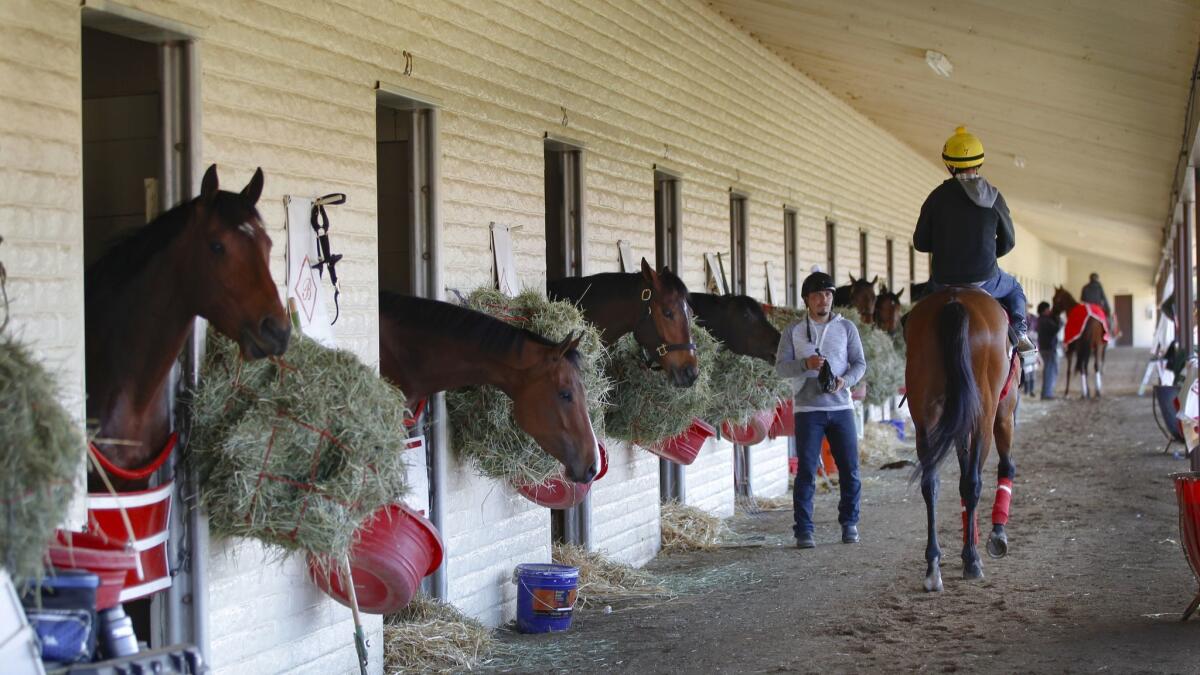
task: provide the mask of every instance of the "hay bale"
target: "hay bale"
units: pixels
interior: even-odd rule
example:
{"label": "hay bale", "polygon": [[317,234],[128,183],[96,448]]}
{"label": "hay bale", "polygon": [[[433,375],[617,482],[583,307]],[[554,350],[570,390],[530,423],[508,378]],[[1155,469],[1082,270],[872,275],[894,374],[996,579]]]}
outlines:
{"label": "hay bale", "polygon": [[739,425],[745,425],[754,414],[760,411],[774,409],[779,401],[788,399],[793,395],[790,383],[777,375],[773,366],[759,359],[736,354],[722,347],[713,358],[710,373],[710,388],[713,394],[710,406],[701,417],[707,421],[717,426],[726,421]]}
{"label": "hay bale", "polygon": [[210,331],[200,385],[192,403],[194,428],[187,451],[200,476],[200,497],[207,510],[215,535],[253,537],[281,550],[285,555],[300,551],[339,558],[350,550],[358,526],[381,506],[398,501],[407,493],[405,450],[407,412],[401,392],[383,380],[348,351],[328,349],[296,332],[285,357],[243,362],[234,343]]}
{"label": "hay bale", "polygon": [[702,417],[714,404],[715,394],[710,384],[718,344],[712,336],[693,322],[690,329],[697,348],[699,375],[691,387],[681,389],[671,384],[663,372],[647,365],[643,351],[631,333],[622,337],[612,350],[607,369],[614,384],[605,422],[608,437],[632,442],[645,447],[678,435],[690,427],[694,417]]}
{"label": "hay bale", "polygon": [[674,500],[662,503],[660,519],[661,527],[662,550],[667,552],[715,549],[726,528],[722,520],[695,507],[682,504]]}
{"label": "hay bale", "polygon": [[[893,337],[873,326],[862,322],[856,310],[840,309],[836,312],[854,324],[859,332],[867,365],[867,370],[863,380],[867,386],[866,404],[884,405],[890,397],[895,396],[904,382],[905,360],[905,350],[898,349]],[[787,307],[771,307],[767,312],[769,320],[781,331],[807,317],[806,311]]]}
{"label": "hay bale", "polygon": [[26,348],[0,327],[0,564],[8,570],[18,585],[27,580],[37,582],[43,575],[43,556],[75,493],[75,479],[85,448],[83,435],[56,397],[57,386],[50,374]]}
{"label": "hay bale", "polygon": [[470,671],[481,665],[496,648],[497,643],[491,631],[478,622],[463,615],[452,605],[418,595],[399,613],[385,617],[384,630],[384,670],[389,673],[435,672],[443,673]]}
{"label": "hay bale", "polygon": [[[532,437],[516,425],[512,412],[512,400],[494,387],[481,385],[448,392],[446,398],[450,421],[453,428],[452,443],[456,451],[472,463],[481,475],[520,484],[538,484],[561,472],[560,464],[540,447]],[[589,415],[598,438],[601,434],[607,397],[611,386],[602,366],[606,352],[596,328],[584,319],[577,307],[565,301],[551,301],[534,291],[526,291],[512,299],[491,288],[480,288],[467,295],[466,306],[540,335],[552,341],[561,341],[571,334],[582,337],[579,346],[583,384],[587,393]]]}
{"label": "hay bale", "polygon": [[577,606],[583,608],[639,599],[664,599],[674,597],[648,573],[628,565],[612,561],[600,553],[588,551],[582,547],[568,544],[554,543],[551,556],[555,563],[576,567],[579,571]]}

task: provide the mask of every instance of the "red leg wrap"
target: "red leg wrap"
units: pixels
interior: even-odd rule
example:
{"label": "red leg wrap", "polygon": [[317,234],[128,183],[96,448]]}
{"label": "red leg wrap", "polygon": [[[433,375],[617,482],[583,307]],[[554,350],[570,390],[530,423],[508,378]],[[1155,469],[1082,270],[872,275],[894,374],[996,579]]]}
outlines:
{"label": "red leg wrap", "polygon": [[[967,511],[965,501],[960,499],[960,503],[962,506],[962,512],[963,536],[964,546],[967,542],[967,532],[968,528]],[[974,544],[978,545],[980,535],[977,520],[978,522],[978,509],[976,509],[975,516],[976,524],[974,531]]]}
{"label": "red leg wrap", "polygon": [[1006,525],[1008,521],[1012,492],[1013,481],[1008,478],[999,478],[992,514],[992,521],[994,525]]}

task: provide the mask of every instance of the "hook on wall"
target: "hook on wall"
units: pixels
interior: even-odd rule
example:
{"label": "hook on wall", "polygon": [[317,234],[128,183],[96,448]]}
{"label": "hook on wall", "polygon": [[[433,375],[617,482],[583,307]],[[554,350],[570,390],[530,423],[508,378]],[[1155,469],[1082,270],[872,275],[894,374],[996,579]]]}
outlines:
{"label": "hook on wall", "polygon": [[413,69],[413,54],[406,50],[401,51],[405,61],[403,73],[406,76],[411,76]]}
{"label": "hook on wall", "polygon": [[561,125],[565,127],[569,125],[567,112],[564,106],[560,106],[561,114],[562,114],[561,121]]}

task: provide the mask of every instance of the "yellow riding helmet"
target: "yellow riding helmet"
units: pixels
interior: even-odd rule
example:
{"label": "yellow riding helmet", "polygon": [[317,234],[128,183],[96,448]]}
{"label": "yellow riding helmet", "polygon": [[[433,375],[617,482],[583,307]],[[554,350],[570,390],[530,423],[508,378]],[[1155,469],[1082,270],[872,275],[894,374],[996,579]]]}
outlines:
{"label": "yellow riding helmet", "polygon": [[956,128],[955,134],[946,141],[943,148],[942,157],[945,164],[949,167],[963,169],[981,166],[984,161],[984,149],[980,140],[974,135],[966,131],[966,127],[961,126]]}

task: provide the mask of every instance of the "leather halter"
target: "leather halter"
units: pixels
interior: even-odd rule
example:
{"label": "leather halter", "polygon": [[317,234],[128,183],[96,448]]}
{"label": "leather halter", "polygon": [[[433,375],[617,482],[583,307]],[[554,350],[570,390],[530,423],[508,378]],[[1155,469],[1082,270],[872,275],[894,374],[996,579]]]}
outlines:
{"label": "leather halter", "polygon": [[332,253],[329,237],[330,222],[324,206],[342,204],[346,202],[346,195],[342,193],[332,193],[318,198],[313,201],[310,219],[310,224],[317,238],[319,260],[310,266],[321,275],[324,267],[328,267],[330,281],[334,289],[335,317],[330,323],[334,325],[340,316],[340,306],[339,302],[340,286],[336,271],[336,265],[344,256]]}
{"label": "leather halter", "polygon": [[[683,343],[667,343],[658,332],[657,326],[653,326],[655,337],[662,341],[653,351],[661,358],[674,351],[689,351],[694,352],[697,348],[695,342]],[[652,296],[652,290],[649,288],[644,288],[641,294],[641,301],[646,302],[647,313],[640,318],[637,325],[639,326],[652,317],[652,309],[649,303]],[[646,361],[651,361],[648,357]],[[635,332],[637,328],[635,325]]]}

